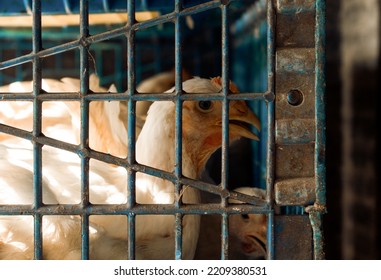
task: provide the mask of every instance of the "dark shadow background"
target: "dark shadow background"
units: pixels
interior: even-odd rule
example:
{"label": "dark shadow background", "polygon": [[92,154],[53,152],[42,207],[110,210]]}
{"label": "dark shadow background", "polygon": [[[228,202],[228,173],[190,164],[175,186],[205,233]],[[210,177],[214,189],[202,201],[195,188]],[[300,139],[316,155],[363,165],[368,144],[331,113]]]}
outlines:
{"label": "dark shadow background", "polygon": [[[378,57],[378,62],[376,66],[370,66],[365,63],[357,63],[353,67],[352,75],[349,80],[343,81],[341,75],[342,60],[341,55],[341,49],[349,46],[343,45],[342,34],[340,27],[340,13],[343,1],[327,0],[327,21],[326,70],[327,78],[326,83],[327,141],[326,145],[327,187],[327,206],[328,212],[324,219],[324,226],[326,246],[326,259],[381,259],[381,242],[379,237],[381,228],[380,213],[380,201],[381,195],[379,178],[380,166],[379,130],[380,110],[380,50]],[[342,112],[345,98],[352,98],[352,114],[349,126],[351,132],[350,136],[351,149],[343,151],[344,136]],[[350,91],[344,91],[345,82],[352,82],[352,87]],[[380,37],[380,24],[378,24],[378,34],[373,35]],[[380,0],[374,8],[380,10]],[[352,197],[349,202],[344,200],[348,195]],[[353,13],[362,12],[354,9]],[[358,1],[361,6],[362,1]],[[348,162],[343,162],[344,158]]]}

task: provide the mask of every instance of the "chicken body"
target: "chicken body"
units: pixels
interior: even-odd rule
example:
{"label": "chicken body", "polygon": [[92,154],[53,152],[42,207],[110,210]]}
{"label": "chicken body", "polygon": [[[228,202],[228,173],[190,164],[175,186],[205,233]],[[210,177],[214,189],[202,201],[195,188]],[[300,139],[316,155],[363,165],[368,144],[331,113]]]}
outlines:
{"label": "chicken body", "polygon": [[[120,102],[114,101],[94,101],[90,103],[89,116],[89,145],[92,149],[124,158],[127,154],[127,117],[125,109]],[[42,131],[46,136],[74,144],[79,144],[80,126],[80,106],[79,102],[73,101],[51,101],[42,103]],[[12,126],[28,131],[32,131],[33,107],[32,102],[23,101],[11,102],[0,102],[0,122]],[[81,80],[67,77],[60,80],[50,79],[42,79],[42,89],[47,92],[52,93],[70,92],[75,93],[79,92]],[[23,81],[0,87],[0,92],[27,93],[32,91],[32,81]],[[108,91],[99,85],[99,78],[94,74],[90,75],[89,88],[94,92],[100,93],[117,92],[113,84]],[[9,139],[14,142],[14,138],[6,134],[0,134],[0,141],[5,141]]]}
{"label": "chicken body", "polygon": [[[207,160],[212,153],[221,146],[222,114],[220,102],[214,101],[201,102],[196,101],[184,101],[183,106],[183,123],[182,140],[183,176],[194,179],[199,178]],[[146,122],[136,144],[136,159],[138,163],[173,173],[175,162],[175,104],[169,101],[161,101],[153,104],[150,108]],[[0,185],[0,204],[31,204],[33,200],[33,164],[32,157],[25,158],[26,151],[30,152],[30,148],[18,148],[2,145],[0,153],[7,155],[0,160],[0,165],[3,170]],[[80,166],[77,155],[73,154],[73,158],[58,156],[49,148],[43,151],[43,166],[48,166],[47,172],[43,172],[43,202],[47,204],[72,203],[67,200],[80,197],[78,177],[80,173]],[[136,220],[136,259],[174,259],[174,215],[137,215]],[[80,259],[81,246],[80,235],[81,224],[79,216],[44,216],[43,227],[43,249],[44,259]],[[98,216],[94,215],[90,221],[90,259],[127,259],[127,221],[125,216],[119,215]],[[126,169],[94,161],[90,174],[90,199],[92,203],[109,204],[126,203]],[[22,223],[10,217],[0,217],[0,259],[33,259],[33,220],[26,217],[18,217]],[[174,183],[142,173],[136,173],[136,202],[140,204],[170,204],[180,198],[184,204],[194,204],[200,202],[198,190],[191,187],[184,187],[181,198],[174,196]],[[244,124],[251,124],[260,128],[259,120],[242,101],[230,101],[230,141],[243,137],[258,139]],[[199,216],[185,215],[183,222],[183,259],[193,259],[199,232]],[[221,89],[221,81],[218,77],[212,80],[196,78],[183,83],[183,90],[189,93],[218,93]],[[65,176],[65,184],[57,184],[56,179],[63,176],[61,171],[66,167],[74,176]]]}

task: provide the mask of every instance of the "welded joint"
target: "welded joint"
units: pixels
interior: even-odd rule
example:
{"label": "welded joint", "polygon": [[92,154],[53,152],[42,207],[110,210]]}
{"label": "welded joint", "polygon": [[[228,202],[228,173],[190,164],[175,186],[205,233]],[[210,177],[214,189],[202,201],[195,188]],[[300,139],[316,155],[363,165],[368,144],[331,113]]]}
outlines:
{"label": "welded joint", "polygon": [[269,91],[265,93],[263,97],[264,97],[265,101],[270,103],[274,101],[275,100],[275,96],[274,92],[270,91]]}
{"label": "welded joint", "polygon": [[327,209],[325,205],[319,204],[315,202],[313,205],[308,205],[310,206],[305,207],[305,212],[308,213],[318,213],[325,214],[327,213]]}

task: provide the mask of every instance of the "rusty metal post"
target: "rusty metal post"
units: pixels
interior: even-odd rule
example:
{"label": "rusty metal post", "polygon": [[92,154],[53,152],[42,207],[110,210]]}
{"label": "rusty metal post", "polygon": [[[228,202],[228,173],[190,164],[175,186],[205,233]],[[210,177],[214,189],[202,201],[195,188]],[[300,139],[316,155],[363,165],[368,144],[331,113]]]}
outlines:
{"label": "rusty metal post", "polygon": [[[325,164],[324,160],[325,140],[324,95],[324,0],[310,0],[306,1],[298,0],[276,0],[276,33],[275,46],[276,62],[275,85],[276,100],[275,113],[275,136],[276,158],[274,194],[276,206],[303,206],[310,215],[296,216],[289,216],[292,225],[294,219],[303,219],[308,223],[311,230],[296,226],[291,232],[282,238],[299,239],[299,243],[307,245],[298,247],[298,251],[293,253],[292,257],[280,248],[275,248],[275,258],[304,258],[319,259],[324,258],[321,225],[321,217],[325,210]],[[312,242],[302,242],[308,240],[312,239]]]}

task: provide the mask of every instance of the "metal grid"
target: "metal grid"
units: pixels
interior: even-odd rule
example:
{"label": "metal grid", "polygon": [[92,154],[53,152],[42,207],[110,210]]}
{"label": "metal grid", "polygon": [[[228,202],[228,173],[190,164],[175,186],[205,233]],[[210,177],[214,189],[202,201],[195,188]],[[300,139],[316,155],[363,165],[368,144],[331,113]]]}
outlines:
{"label": "metal grid", "polygon": [[[81,0],[79,9],[80,17],[80,39],[47,49],[42,46],[41,9],[41,0],[33,0],[31,9],[33,17],[33,51],[28,54],[0,63],[0,70],[29,62],[33,63],[33,94],[1,94],[1,100],[21,100],[33,102],[33,129],[32,133],[0,124],[0,131],[29,140],[33,143],[34,169],[33,187],[34,191],[34,205],[6,206],[0,205],[0,215],[34,215],[34,259],[42,259],[42,237],[41,224],[43,215],[80,215],[82,219],[82,259],[89,259],[89,215],[126,215],[128,219],[128,259],[135,259],[135,215],[160,214],[175,215],[175,259],[182,259],[182,219],[185,214],[217,214],[222,216],[221,241],[221,259],[228,259],[229,214],[259,213],[266,214],[268,218],[267,259],[274,259],[274,202],[276,129],[275,124],[275,58],[276,52],[275,35],[275,1],[267,1],[267,91],[260,93],[241,93],[233,95],[229,93],[229,60],[230,56],[229,23],[228,17],[230,1],[215,0],[183,8],[182,0],[175,0],[175,9],[171,12],[144,22],[136,22],[135,17],[136,6],[134,0],[127,0],[128,23],[123,27],[89,36],[89,0]],[[229,138],[228,112],[229,100],[261,100],[267,103],[268,109],[266,184],[266,197],[264,201],[240,193],[228,191],[228,178],[229,156],[228,152]],[[182,164],[182,102],[189,100],[206,100],[220,100],[223,105],[222,124],[222,157],[221,184],[217,186],[183,177],[181,168]],[[220,9],[222,26],[222,92],[218,94],[183,94],[182,85],[182,60],[183,22],[185,16],[196,14],[211,9]],[[175,167],[174,174],[138,164],[135,158],[135,102],[142,100],[172,100],[176,105]],[[152,26],[172,21],[175,25],[175,67],[176,77],[174,94],[136,94],[135,59],[135,32]],[[325,211],[324,116],[324,0],[316,0],[316,67],[315,71],[316,109],[315,173],[316,185],[316,200],[314,205],[307,208],[313,229],[314,255],[316,259],[324,258],[321,224],[321,214]],[[42,145],[47,145],[78,154],[81,160],[81,204],[45,205],[42,201]],[[89,133],[89,103],[95,100],[124,100],[128,102],[128,159],[122,159],[92,150],[88,147]],[[89,58],[88,49],[93,44],[120,36],[127,36],[127,68],[127,92],[114,94],[89,93]],[[135,172],[141,172],[173,182],[175,186],[175,195],[179,195],[183,184],[221,196],[221,204],[193,205],[182,205],[180,201],[167,205],[138,205],[135,201]],[[94,205],[89,202],[89,159],[94,159],[124,167],[128,171],[127,203],[120,205]],[[79,101],[81,106],[80,145],[74,145],[43,136],[41,132],[41,115],[42,103],[51,100]],[[41,93],[41,59],[52,56],[74,49],[80,49],[80,93]],[[248,204],[233,207],[226,202],[230,196]]]}

